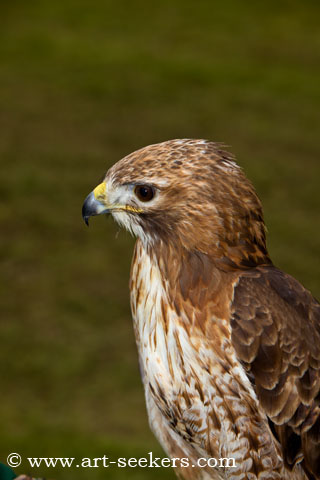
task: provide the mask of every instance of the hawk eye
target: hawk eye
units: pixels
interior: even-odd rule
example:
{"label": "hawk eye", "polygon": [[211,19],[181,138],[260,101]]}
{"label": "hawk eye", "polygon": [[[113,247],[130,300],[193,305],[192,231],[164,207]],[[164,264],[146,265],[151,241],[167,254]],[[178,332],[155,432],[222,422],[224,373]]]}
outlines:
{"label": "hawk eye", "polygon": [[155,193],[153,187],[146,185],[136,185],[134,189],[134,192],[140,201],[144,202],[148,202],[152,200],[154,196]]}

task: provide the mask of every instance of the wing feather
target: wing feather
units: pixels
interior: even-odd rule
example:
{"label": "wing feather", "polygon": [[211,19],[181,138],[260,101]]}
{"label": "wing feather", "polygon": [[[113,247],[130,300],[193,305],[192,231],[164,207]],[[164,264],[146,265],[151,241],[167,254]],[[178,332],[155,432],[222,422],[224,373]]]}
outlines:
{"label": "wing feather", "polygon": [[320,478],[320,305],[304,287],[292,277],[271,266],[255,268],[241,275],[234,291],[231,320],[233,344],[239,359],[244,365],[253,384],[260,402],[268,417],[272,431],[281,444],[287,465],[293,467],[295,463],[300,462],[310,478]]}

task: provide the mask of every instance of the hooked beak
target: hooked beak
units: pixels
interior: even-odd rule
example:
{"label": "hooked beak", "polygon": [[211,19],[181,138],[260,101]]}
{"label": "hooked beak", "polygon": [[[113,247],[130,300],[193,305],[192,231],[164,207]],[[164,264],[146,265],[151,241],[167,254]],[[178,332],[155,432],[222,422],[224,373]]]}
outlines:
{"label": "hooked beak", "polygon": [[82,216],[86,224],[89,225],[89,217],[92,216],[110,212],[110,208],[108,208],[107,201],[106,184],[107,183],[103,182],[97,186],[87,197],[84,202],[82,209]]}

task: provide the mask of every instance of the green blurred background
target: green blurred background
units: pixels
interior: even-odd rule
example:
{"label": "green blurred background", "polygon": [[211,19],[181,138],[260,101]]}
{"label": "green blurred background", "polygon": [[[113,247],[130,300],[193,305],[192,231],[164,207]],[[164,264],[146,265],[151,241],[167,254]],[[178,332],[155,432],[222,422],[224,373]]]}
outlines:
{"label": "green blurred background", "polygon": [[[0,53],[1,257],[1,311],[0,334],[1,395],[0,458],[4,462],[9,452],[19,452],[22,456],[111,457],[145,456],[151,449],[155,455],[163,453],[148,428],[129,309],[128,280],[133,240],[109,219],[94,218],[88,230],[81,220],[81,208],[84,198],[99,181],[108,167],[125,155],[142,146],[173,138],[205,138],[228,143],[263,200],[269,235],[269,247],[273,260],[320,297],[319,262],[320,243],[319,158],[320,62],[319,1],[205,1],[173,0],[151,1],[13,0],[1,3]],[[113,469],[36,469],[32,473],[58,479],[121,479],[174,478],[168,469]],[[31,472],[25,459],[17,472]]]}

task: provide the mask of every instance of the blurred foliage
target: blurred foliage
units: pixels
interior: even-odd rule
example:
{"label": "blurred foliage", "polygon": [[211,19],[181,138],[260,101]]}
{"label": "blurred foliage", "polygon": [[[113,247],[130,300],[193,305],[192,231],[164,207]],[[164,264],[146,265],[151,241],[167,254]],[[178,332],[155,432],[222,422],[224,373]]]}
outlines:
{"label": "blurred foliage", "polygon": [[[148,428],[129,309],[128,280],[133,240],[107,219],[94,219],[88,231],[81,220],[81,203],[111,164],[139,147],[172,138],[205,138],[229,144],[263,200],[269,233],[269,246],[274,262],[304,283],[316,295],[320,296],[319,265],[320,240],[319,159],[320,64],[319,1],[217,2],[209,0],[126,1],[40,0],[1,2],[0,57],[0,152],[2,176],[0,185],[1,255],[1,423],[0,458],[3,462],[11,451],[27,456],[108,457],[161,454],[161,450]],[[121,479],[174,478],[167,469],[108,469],[108,478]],[[32,471],[57,479],[105,478],[106,470],[73,468]],[[29,471],[26,459],[18,471]]]}

